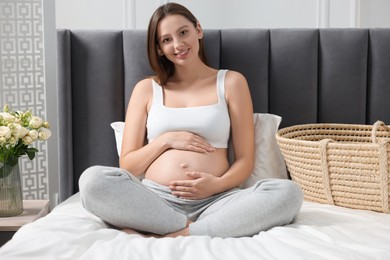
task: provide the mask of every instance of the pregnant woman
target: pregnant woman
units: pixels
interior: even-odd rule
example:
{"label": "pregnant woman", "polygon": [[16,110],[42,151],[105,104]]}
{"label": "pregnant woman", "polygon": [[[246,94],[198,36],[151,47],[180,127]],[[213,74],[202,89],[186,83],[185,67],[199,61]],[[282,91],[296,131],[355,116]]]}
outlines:
{"label": "pregnant woman", "polygon": [[[168,3],[158,8],[151,17],[148,30],[148,55],[150,63],[157,75],[140,81],[134,88],[127,110],[120,162],[120,168],[99,166],[90,167],[82,175],[79,182],[81,197],[85,208],[108,223],[128,233],[140,233],[154,236],[205,235],[213,237],[230,237],[251,236],[275,226],[290,223],[299,211],[301,206],[303,197],[300,189],[293,181],[272,179],[258,181],[254,186],[247,189],[236,188],[251,175],[254,162],[254,141],[253,112],[250,93],[246,80],[240,73],[233,71],[217,70],[207,65],[203,47],[203,32],[200,24],[191,12],[180,4]],[[229,165],[227,153],[229,137],[233,141],[235,161]],[[141,182],[137,177],[146,174]]]}

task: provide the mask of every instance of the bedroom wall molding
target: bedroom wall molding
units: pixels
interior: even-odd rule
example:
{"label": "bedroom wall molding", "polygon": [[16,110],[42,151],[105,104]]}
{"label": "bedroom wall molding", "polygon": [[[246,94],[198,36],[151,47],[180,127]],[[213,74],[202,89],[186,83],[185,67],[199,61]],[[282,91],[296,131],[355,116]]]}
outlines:
{"label": "bedroom wall molding", "polygon": [[[329,0],[317,0],[317,27],[320,28],[330,28],[330,24],[332,20],[331,16],[333,13],[331,7],[331,5],[337,6],[337,2],[334,0],[333,1]],[[348,7],[349,14],[348,12],[349,20],[345,23],[347,24],[352,28],[360,28],[361,24],[360,22],[361,20],[361,7],[360,0],[349,0]]]}
{"label": "bedroom wall molding", "polygon": [[317,0],[317,27],[320,28],[329,28],[330,20],[330,13],[329,15],[330,4],[329,0]]}
{"label": "bedroom wall molding", "polygon": [[136,0],[123,0],[123,28],[126,29],[136,29]]}
{"label": "bedroom wall molding", "polygon": [[349,0],[351,1],[350,6],[350,27],[355,28],[360,28],[360,18],[361,20],[360,11],[360,0]]}
{"label": "bedroom wall molding", "polygon": [[51,125],[52,136],[47,143],[47,154],[48,184],[49,182],[48,191],[48,197],[50,201],[51,209],[59,203],[58,193],[59,195],[59,151],[58,128],[58,118],[61,118],[58,114],[58,100],[57,71],[57,43],[55,7],[55,1],[51,0],[43,0],[43,14],[44,20],[43,24],[44,38],[45,86],[45,93],[46,111],[47,119]]}

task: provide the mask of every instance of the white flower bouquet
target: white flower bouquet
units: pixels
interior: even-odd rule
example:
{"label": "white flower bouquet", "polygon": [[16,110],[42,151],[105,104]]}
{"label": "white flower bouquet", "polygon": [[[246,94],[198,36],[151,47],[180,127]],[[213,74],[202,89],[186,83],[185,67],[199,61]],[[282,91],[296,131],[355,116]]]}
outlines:
{"label": "white flower bouquet", "polygon": [[38,149],[29,146],[36,140],[45,141],[51,136],[50,126],[48,122],[39,117],[32,115],[30,111],[23,112],[19,111],[10,111],[9,107],[6,105],[0,115],[0,178],[7,177],[8,171],[4,170],[7,168],[11,168],[17,164],[20,156],[27,155],[31,161],[33,160]]}

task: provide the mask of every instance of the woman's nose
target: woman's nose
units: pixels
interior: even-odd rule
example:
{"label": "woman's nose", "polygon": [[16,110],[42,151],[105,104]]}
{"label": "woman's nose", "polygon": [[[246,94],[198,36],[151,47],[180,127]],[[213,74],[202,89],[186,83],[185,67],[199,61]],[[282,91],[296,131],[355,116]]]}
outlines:
{"label": "woman's nose", "polygon": [[174,42],[174,46],[175,48],[179,47],[183,45],[183,43],[181,39],[175,39]]}

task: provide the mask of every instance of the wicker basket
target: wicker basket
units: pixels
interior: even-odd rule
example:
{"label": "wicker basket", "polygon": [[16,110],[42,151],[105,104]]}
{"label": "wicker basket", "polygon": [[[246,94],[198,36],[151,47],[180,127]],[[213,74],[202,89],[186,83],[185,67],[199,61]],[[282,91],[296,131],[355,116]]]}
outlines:
{"label": "wicker basket", "polygon": [[370,210],[386,213],[390,213],[389,206],[389,196],[390,128],[378,120],[373,126],[367,125],[339,124],[314,124],[298,125],[280,129],[276,135],[277,142],[285,159],[291,178],[299,184],[304,192],[306,200],[352,208]]}

